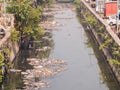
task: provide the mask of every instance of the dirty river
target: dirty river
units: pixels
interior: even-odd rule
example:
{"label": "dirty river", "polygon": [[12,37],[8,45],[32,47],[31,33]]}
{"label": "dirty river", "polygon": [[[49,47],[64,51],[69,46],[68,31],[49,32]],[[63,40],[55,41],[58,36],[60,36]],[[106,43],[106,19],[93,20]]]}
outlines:
{"label": "dirty river", "polygon": [[[24,76],[19,73],[15,72],[11,72],[9,76],[7,76],[7,80],[2,85],[1,89],[6,90],[120,90],[120,88],[106,63],[105,64],[105,59],[104,55],[100,52],[96,42],[93,39],[88,31],[85,31],[83,27],[78,19],[76,15],[76,13],[72,6],[68,4],[57,4],[55,8],[52,12],[54,12],[54,23],[56,24],[52,29],[50,34],[52,38],[51,42],[42,44],[40,42],[40,45],[45,45],[49,44],[51,46],[51,50],[49,50],[46,52],[39,53],[34,50],[20,51],[15,61],[15,63],[14,68],[22,70],[24,72],[29,69],[33,69],[33,66],[28,64],[27,59],[27,58],[31,58],[35,57],[40,58],[46,58],[44,57],[50,58],[54,58],[59,60],[63,60],[65,63],[65,65],[60,65],[59,67],[65,67],[66,69],[56,74],[52,75],[48,77],[38,77],[33,80],[36,81],[40,81],[42,80],[50,84],[45,87],[37,88],[34,85],[32,88],[28,89],[30,85],[29,85],[25,88],[24,80]],[[39,46],[38,41],[36,44],[37,48]],[[58,67],[53,65],[52,69]],[[32,84],[34,84],[34,83],[31,79]]]}

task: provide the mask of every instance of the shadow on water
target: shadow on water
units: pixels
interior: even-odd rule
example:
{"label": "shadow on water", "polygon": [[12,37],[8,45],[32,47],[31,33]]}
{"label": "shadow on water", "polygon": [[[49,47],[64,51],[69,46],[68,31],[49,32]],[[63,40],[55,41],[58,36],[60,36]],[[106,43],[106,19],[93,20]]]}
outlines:
{"label": "shadow on water", "polygon": [[113,73],[106,60],[106,58],[103,53],[99,48],[99,46],[96,40],[91,31],[87,28],[86,29],[87,26],[85,25],[87,25],[83,19],[82,16],[78,17],[81,24],[82,24],[85,31],[87,38],[88,36],[87,42],[84,43],[89,47],[93,48],[94,52],[95,55],[98,61],[98,64],[101,70],[101,72],[99,73],[101,77],[100,78],[102,82],[99,82],[106,85],[108,85],[106,86],[110,89],[108,90],[120,90],[120,87],[118,82]]}

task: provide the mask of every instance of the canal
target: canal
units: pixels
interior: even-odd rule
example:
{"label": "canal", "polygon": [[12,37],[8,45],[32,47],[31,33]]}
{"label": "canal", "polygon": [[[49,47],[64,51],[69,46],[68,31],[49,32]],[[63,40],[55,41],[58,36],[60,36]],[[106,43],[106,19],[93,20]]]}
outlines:
{"label": "canal", "polygon": [[[54,58],[65,61],[66,64],[63,66],[67,68],[67,69],[49,77],[45,78],[35,78],[37,79],[36,81],[44,80],[50,84],[48,86],[43,88],[35,89],[35,87],[32,87],[32,89],[23,89],[25,86],[23,82],[23,77],[24,76],[19,73],[13,72],[12,71],[8,77],[7,75],[7,79],[2,85],[1,89],[6,90],[120,90],[120,88],[110,70],[105,61],[105,58],[103,54],[99,50],[99,46],[98,48],[97,44],[91,36],[89,31],[85,31],[83,27],[80,23],[76,15],[76,13],[72,5],[68,4],[57,4],[56,6],[54,17],[54,22],[58,23],[57,24],[56,27],[54,27],[52,31],[51,30],[53,40],[49,43],[46,44],[49,44],[52,48],[53,49],[46,51],[48,52],[37,53],[33,50],[25,51],[20,51],[20,52],[16,61],[14,67],[23,71],[34,68],[33,67],[33,66],[28,64],[26,59],[32,57],[43,58],[47,57],[48,58]],[[39,45],[37,42],[37,47],[39,47]],[[45,45],[46,43],[42,44]]]}

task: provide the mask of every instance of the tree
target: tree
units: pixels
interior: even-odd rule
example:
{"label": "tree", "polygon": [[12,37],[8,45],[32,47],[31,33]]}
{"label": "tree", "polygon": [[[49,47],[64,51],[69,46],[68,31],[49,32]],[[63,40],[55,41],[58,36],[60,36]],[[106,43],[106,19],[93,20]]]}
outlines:
{"label": "tree", "polygon": [[41,32],[43,29],[38,26],[39,22],[40,22],[41,18],[40,18],[42,14],[42,8],[41,6],[35,7],[32,6],[33,1],[27,0],[13,0],[11,6],[10,4],[7,8],[7,11],[14,14],[15,16],[15,26],[16,30],[20,31],[21,36],[28,35],[33,35],[31,36],[35,37],[40,34],[41,34]]}

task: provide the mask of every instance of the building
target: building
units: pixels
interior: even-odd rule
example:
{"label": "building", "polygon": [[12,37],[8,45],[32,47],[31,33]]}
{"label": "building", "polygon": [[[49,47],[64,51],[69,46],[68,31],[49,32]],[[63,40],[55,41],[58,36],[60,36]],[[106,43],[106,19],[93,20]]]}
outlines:
{"label": "building", "polygon": [[117,14],[118,10],[116,9],[118,9],[117,5],[117,1],[107,1],[109,2],[105,2],[105,6],[104,15],[107,16],[113,15]]}
{"label": "building", "polygon": [[96,0],[96,12],[99,13],[104,13],[105,5],[105,0]]}

